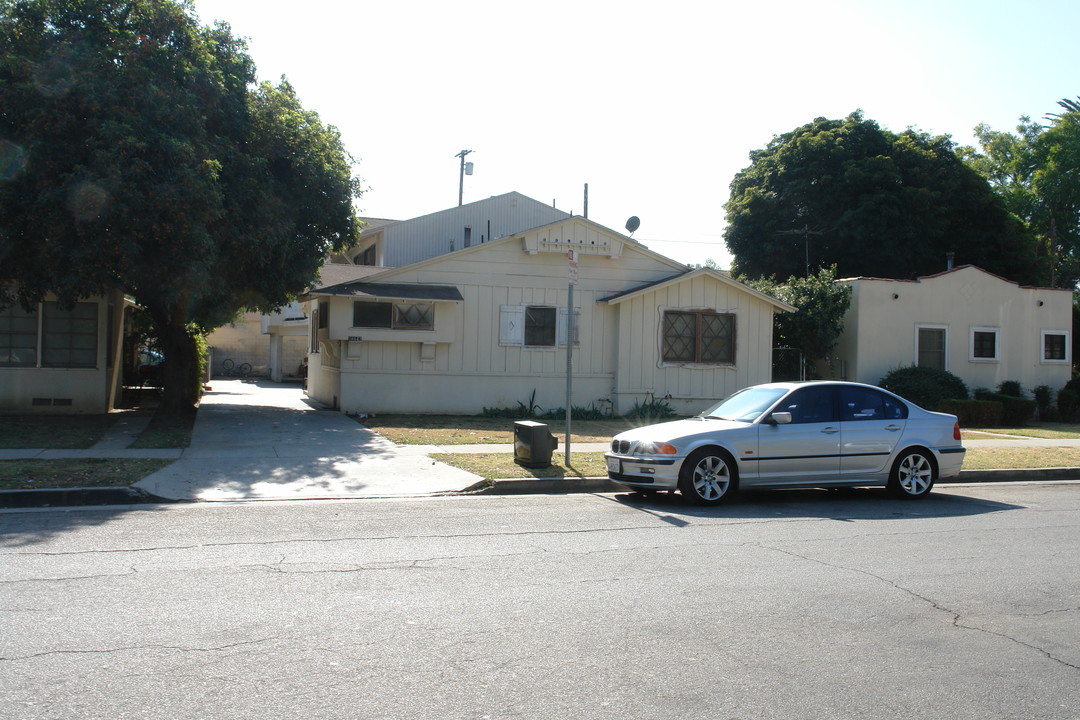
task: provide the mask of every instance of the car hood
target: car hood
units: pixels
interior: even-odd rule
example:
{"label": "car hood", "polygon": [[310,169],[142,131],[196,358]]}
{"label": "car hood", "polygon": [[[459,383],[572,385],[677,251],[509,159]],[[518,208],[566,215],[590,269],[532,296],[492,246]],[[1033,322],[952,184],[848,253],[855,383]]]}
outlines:
{"label": "car hood", "polygon": [[752,423],[713,419],[690,418],[686,419],[645,426],[626,431],[614,437],[619,440],[635,441],[668,442],[682,438],[687,438],[699,435],[713,435],[718,432],[734,430],[746,430],[753,427]]}

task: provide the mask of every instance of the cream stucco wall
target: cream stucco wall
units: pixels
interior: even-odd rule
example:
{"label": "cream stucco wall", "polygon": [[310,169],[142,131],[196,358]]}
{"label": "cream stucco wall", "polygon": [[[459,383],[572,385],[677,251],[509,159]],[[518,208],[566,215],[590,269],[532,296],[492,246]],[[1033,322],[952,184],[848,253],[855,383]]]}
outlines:
{"label": "cream stucco wall", "polygon": [[[1072,293],[1066,290],[1022,287],[970,265],[941,274],[912,281],[861,278],[847,281],[853,289],[851,308],[845,318],[845,328],[834,354],[833,371],[837,377],[875,384],[892,369],[916,364],[916,332],[922,326],[946,329],[946,369],[964,380],[969,388],[995,388],[1005,380],[1019,381],[1027,391],[1042,384],[1058,390],[1071,378],[1071,356],[1064,362],[1049,362],[1042,359],[1042,338],[1044,331],[1066,333],[1071,354]],[[974,329],[995,331],[999,340],[998,360],[973,359],[970,339]]]}

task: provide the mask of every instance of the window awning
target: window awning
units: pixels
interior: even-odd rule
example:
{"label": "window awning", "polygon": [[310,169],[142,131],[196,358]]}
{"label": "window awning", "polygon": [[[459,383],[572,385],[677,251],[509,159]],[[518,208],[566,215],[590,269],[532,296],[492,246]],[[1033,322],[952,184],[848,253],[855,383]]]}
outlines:
{"label": "window awning", "polygon": [[438,302],[463,302],[464,298],[456,286],[392,283],[350,282],[324,288],[311,292],[310,296],[344,296],[364,299],[388,301],[403,300],[414,300]]}

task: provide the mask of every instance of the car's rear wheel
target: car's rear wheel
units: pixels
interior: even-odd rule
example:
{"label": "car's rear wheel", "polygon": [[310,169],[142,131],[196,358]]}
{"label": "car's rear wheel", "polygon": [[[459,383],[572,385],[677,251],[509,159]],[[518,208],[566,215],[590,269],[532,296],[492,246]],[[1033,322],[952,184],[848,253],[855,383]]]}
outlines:
{"label": "car's rear wheel", "polygon": [[924,497],[929,493],[937,478],[937,469],[932,455],[927,451],[919,449],[912,449],[901,454],[894,464],[886,488],[896,497],[907,499],[915,499]]}
{"label": "car's rear wheel", "polygon": [[727,454],[720,450],[704,448],[693,452],[683,464],[680,471],[679,490],[687,498],[694,503],[706,505],[714,505],[725,501],[734,493],[737,480],[733,462]]}

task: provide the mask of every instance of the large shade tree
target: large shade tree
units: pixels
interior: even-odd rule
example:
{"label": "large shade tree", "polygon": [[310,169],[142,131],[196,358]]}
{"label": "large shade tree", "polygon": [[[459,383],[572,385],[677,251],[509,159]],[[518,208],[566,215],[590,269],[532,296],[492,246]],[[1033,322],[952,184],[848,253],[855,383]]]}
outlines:
{"label": "large shade tree", "polygon": [[961,162],[949,138],[908,130],[896,135],[856,112],[841,120],[819,119],[773,139],[766,148],[751,153],[751,164],[735,176],[726,210],[728,225],[724,236],[733,258],[733,272],[750,277],[812,276],[818,269],[835,265],[840,276],[867,276],[911,278],[944,270],[950,253],[957,264],[974,264],[1015,281],[1033,284],[1043,280],[1033,240],[1021,222],[1011,215],[983,178]]}
{"label": "large shade tree", "polygon": [[221,325],[242,309],[268,311],[283,304],[314,279],[325,255],[354,243],[360,228],[352,204],[361,192],[338,132],[302,106],[288,82],[259,84],[245,46],[226,25],[202,26],[187,0],[0,0],[0,306],[17,301],[28,307],[53,293],[65,304],[118,287],[135,299],[154,319],[166,357],[164,410],[181,411],[197,402],[198,385],[193,383],[198,333]]}
{"label": "large shade tree", "polygon": [[962,148],[961,153],[967,164],[986,178],[1011,212],[1023,220],[1032,234],[1037,238],[1040,252],[1045,256],[1051,271],[1050,284],[1066,288],[1075,287],[1080,278],[1080,102],[1063,98],[1058,104],[1065,112],[1046,115],[1047,125],[1022,116],[1014,133],[996,131],[982,123],[975,130],[979,148]]}

